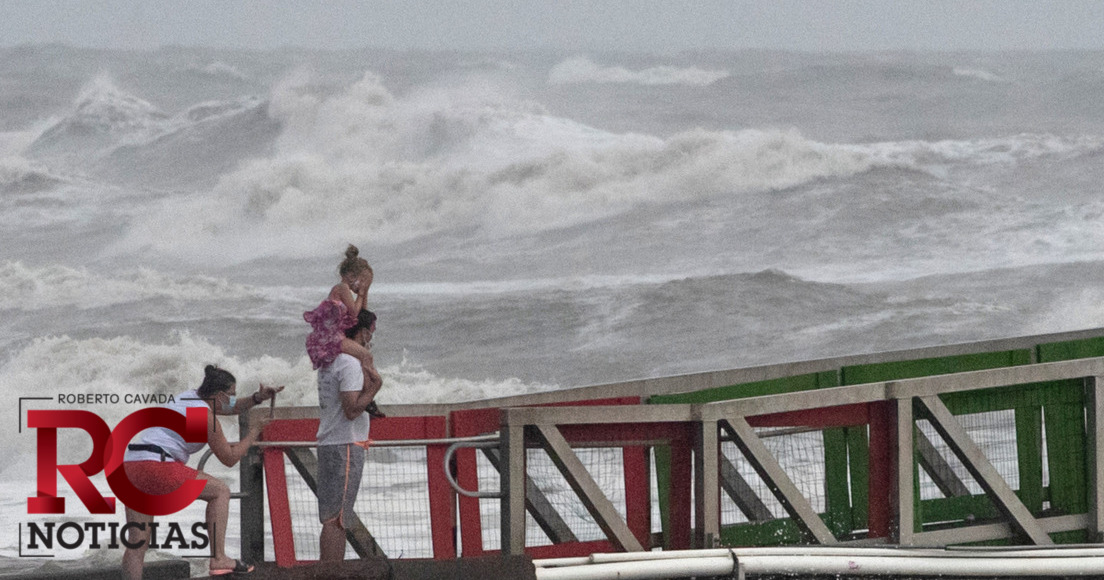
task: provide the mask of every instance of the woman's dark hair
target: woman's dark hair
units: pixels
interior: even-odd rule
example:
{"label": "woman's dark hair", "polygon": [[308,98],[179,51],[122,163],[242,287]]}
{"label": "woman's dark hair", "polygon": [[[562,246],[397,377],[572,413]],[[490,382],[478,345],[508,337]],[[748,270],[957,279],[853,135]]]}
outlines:
{"label": "woman's dark hair", "polygon": [[229,390],[236,382],[234,375],[227,371],[213,365],[207,365],[205,369],[205,375],[201,386],[197,389],[197,393],[200,398],[207,399],[221,392]]}

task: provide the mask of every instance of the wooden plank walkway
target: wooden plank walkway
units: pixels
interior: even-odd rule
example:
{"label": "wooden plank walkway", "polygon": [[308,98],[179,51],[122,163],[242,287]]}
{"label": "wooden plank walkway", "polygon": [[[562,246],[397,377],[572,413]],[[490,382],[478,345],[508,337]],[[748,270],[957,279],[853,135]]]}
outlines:
{"label": "wooden plank walkway", "polygon": [[[122,577],[122,570],[120,565],[90,567],[73,561],[65,561],[57,562],[49,561],[36,569],[12,573],[0,571],[0,576],[5,580],[117,580]],[[144,572],[144,580],[174,580],[187,579],[190,575],[190,565],[184,558],[174,560],[150,560],[145,563]]]}
{"label": "wooden plank walkway", "polygon": [[270,562],[259,564],[252,574],[209,577],[209,580],[224,580],[228,578],[244,579],[251,578],[270,580],[466,580],[506,579],[515,580],[536,580],[535,569],[530,558],[526,556],[494,556],[445,560],[399,559],[395,560],[377,559],[350,560],[338,563],[314,563],[295,567],[281,568]]}

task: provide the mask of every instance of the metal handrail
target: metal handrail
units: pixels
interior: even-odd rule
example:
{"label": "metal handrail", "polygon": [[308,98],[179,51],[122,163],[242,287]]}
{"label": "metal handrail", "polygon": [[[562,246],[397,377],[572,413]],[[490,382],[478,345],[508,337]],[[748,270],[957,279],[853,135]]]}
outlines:
{"label": "metal handrail", "polygon": [[[499,446],[499,435],[483,435],[479,436],[448,438],[372,441],[370,446],[377,447],[409,447],[450,444],[445,454],[443,465],[446,478],[455,491],[469,497],[501,498],[501,491],[489,492],[475,492],[463,489],[455,479],[449,467],[452,456],[458,448],[490,448]],[[318,447],[318,441],[263,441],[254,443],[253,447],[264,448],[313,448]],[[214,453],[209,447],[201,457],[197,467],[197,471],[203,471],[207,462]],[[246,492],[232,492],[230,497],[236,499],[248,496]]]}
{"label": "metal handrail", "polygon": [[458,493],[467,497],[478,498],[501,498],[505,496],[502,490],[494,491],[473,491],[462,488],[453,475],[450,467],[451,459],[456,450],[463,448],[489,448],[500,447],[499,437],[496,435],[493,440],[489,439],[490,436],[485,436],[481,438],[470,438],[473,439],[481,439],[483,440],[463,441],[459,441],[451,445],[446,451],[443,460],[443,469],[450,486]]}
{"label": "metal handrail", "polygon": [[[370,440],[370,447],[404,447],[438,445],[471,442],[498,441],[499,435],[484,435],[480,436],[400,440]],[[281,448],[290,447],[307,448],[319,446],[317,441],[262,441],[254,444],[254,446],[264,448],[274,447]]]}
{"label": "metal handrail", "polygon": [[[202,456],[196,468],[197,471],[204,471],[205,465],[213,454],[213,450],[208,447]],[[230,492],[230,499],[239,499],[250,496],[247,492],[237,491],[239,492]]]}
{"label": "metal handrail", "polygon": [[[498,435],[485,435],[480,436],[449,438],[422,439],[371,441],[371,447],[407,447],[449,444],[471,442],[498,441]],[[311,448],[318,447],[318,441],[262,441],[254,443],[252,447],[265,448]],[[206,463],[214,453],[209,447],[201,457],[196,470],[202,471]]]}

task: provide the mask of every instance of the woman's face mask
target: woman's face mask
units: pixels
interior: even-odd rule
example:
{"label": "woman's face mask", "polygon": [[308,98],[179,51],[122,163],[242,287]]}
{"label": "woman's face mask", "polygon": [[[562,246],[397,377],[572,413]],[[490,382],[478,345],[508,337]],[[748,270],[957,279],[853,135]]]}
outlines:
{"label": "woman's face mask", "polygon": [[236,404],[236,397],[233,393],[224,392],[227,396],[227,402],[221,405],[224,412],[229,412],[233,410]]}

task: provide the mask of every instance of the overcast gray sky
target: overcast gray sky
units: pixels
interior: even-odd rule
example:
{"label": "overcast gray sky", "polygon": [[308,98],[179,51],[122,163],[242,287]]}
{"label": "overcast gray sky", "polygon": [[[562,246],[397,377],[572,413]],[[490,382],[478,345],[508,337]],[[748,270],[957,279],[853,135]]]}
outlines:
{"label": "overcast gray sky", "polygon": [[702,48],[758,48],[818,51],[909,49],[913,50],[1104,49],[1104,0],[635,0],[399,0],[393,1],[343,0],[0,0],[0,45],[54,42],[93,47],[150,48],[166,45],[266,48],[285,46],[332,48],[376,47],[434,49],[501,49],[550,48],[572,50],[625,50],[663,53]]}

